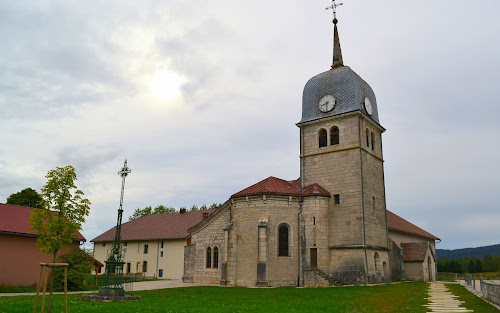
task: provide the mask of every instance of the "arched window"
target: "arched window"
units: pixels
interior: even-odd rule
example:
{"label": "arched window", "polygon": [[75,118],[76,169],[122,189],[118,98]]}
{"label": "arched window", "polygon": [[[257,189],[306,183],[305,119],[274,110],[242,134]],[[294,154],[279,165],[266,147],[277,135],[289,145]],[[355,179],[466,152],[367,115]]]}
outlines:
{"label": "arched window", "polygon": [[319,148],[328,146],[327,145],[327,132],[324,128],[320,129],[318,134],[319,142]]}
{"label": "arched window", "polygon": [[377,271],[379,266],[380,260],[379,254],[376,251],[374,255],[375,270]]}
{"label": "arched window", "polygon": [[338,145],[339,143],[339,131],[338,127],[334,126],[330,129],[330,144],[333,145]]}
{"label": "arched window", "polygon": [[383,264],[383,268],[384,276],[387,277],[388,275],[387,263],[384,261]]}
{"label": "arched window", "polygon": [[279,242],[278,246],[279,246],[278,256],[289,256],[289,230],[287,226],[286,225],[283,225],[279,226]]}
{"label": "arched window", "polygon": [[206,268],[211,268],[212,266],[212,252],[211,247],[208,247],[206,251]]}
{"label": "arched window", "polygon": [[371,147],[373,151],[374,149],[374,145],[375,137],[373,132],[371,132]]}
{"label": "arched window", "polygon": [[366,144],[368,148],[370,146],[369,131],[370,130],[366,129]]}
{"label": "arched window", "polygon": [[218,268],[218,267],[219,259],[218,261],[219,256],[219,252],[218,247],[214,247],[213,252],[213,268]]}

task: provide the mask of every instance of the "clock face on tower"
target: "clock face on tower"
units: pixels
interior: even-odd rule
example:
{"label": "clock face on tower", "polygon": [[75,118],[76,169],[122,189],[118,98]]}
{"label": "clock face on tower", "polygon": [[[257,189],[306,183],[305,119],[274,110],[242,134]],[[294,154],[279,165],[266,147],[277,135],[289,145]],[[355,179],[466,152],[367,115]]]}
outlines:
{"label": "clock face on tower", "polygon": [[332,110],[334,108],[335,104],[335,97],[332,95],[326,95],[322,97],[319,102],[319,108],[321,112],[328,112]]}
{"label": "clock face on tower", "polygon": [[369,115],[371,116],[373,112],[372,111],[372,107],[371,102],[368,97],[365,97],[364,104],[365,109],[368,114]]}

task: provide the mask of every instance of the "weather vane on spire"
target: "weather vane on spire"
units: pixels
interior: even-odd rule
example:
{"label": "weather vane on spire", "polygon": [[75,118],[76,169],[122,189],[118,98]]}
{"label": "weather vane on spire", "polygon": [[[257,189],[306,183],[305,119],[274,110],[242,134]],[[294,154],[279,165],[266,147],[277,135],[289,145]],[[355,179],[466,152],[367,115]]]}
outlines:
{"label": "weather vane on spire", "polygon": [[332,0],[332,5],[324,9],[327,10],[332,9],[333,11],[334,18],[333,23],[336,24],[337,24],[338,21],[336,17],[336,8],[344,4],[342,3],[336,3],[335,4],[336,0]]}

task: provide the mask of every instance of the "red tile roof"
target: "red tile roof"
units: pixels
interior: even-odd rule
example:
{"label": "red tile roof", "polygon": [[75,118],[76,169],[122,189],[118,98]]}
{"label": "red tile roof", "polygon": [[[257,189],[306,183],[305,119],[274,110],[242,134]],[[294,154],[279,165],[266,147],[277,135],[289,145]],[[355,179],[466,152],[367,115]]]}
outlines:
{"label": "red tile roof", "polygon": [[388,228],[391,230],[394,230],[407,233],[414,234],[419,236],[436,240],[440,240],[439,238],[433,235],[413,224],[393,213],[388,210],[387,211]]}
{"label": "red tile roof", "polygon": [[[23,235],[27,235],[36,236],[36,232],[29,230],[30,225],[29,222],[30,215],[33,208],[22,206],[8,204],[4,204],[0,203],[0,232],[7,233]],[[78,239],[84,241],[86,240],[80,232],[77,232]]]}
{"label": "red tile roof", "polygon": [[329,197],[331,194],[320,186],[316,184],[308,186],[301,190],[297,180],[293,181],[287,181],[271,176],[251,186],[246,188],[235,194],[233,194],[231,198],[235,198],[239,197],[259,195],[274,195],[297,196],[324,196]]}
{"label": "red tile roof", "polygon": [[403,243],[402,242],[401,247],[403,250],[403,260],[406,262],[415,262],[419,261],[420,262],[424,261],[429,244],[428,242],[419,242],[417,243]]}
{"label": "red tile roof", "polygon": [[[196,225],[203,220],[203,213],[212,213],[215,209],[210,209],[208,210],[192,211],[181,214],[182,213],[176,213],[152,215],[144,216],[134,220],[122,224],[121,233],[121,241],[134,240],[170,239],[180,239],[188,237],[189,234],[187,230]],[[100,242],[113,241],[116,230],[116,226],[91,240],[91,242]]]}
{"label": "red tile roof", "polygon": [[94,265],[95,266],[100,267],[104,267],[104,264],[99,261],[93,257],[89,256],[91,261]]}

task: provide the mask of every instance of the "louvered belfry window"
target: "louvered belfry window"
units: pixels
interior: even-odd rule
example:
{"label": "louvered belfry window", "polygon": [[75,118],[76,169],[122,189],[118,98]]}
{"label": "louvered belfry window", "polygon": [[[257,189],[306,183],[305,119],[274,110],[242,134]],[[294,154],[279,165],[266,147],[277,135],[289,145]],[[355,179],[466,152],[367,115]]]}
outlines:
{"label": "louvered belfry window", "polygon": [[327,145],[328,138],[327,137],[327,131],[324,129],[320,129],[318,134],[319,144],[319,148],[324,147],[328,146]]}
{"label": "louvered belfry window", "polygon": [[339,128],[335,126],[331,128],[330,133],[330,144],[333,145],[338,145],[339,143]]}
{"label": "louvered belfry window", "polygon": [[375,137],[373,132],[371,132],[371,149],[374,150],[374,147]]}
{"label": "louvered belfry window", "polygon": [[289,256],[289,230],[287,226],[282,224],[279,228],[279,247],[278,256]]}

